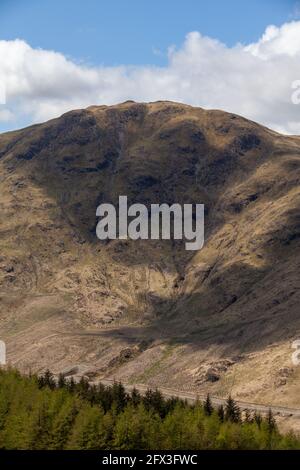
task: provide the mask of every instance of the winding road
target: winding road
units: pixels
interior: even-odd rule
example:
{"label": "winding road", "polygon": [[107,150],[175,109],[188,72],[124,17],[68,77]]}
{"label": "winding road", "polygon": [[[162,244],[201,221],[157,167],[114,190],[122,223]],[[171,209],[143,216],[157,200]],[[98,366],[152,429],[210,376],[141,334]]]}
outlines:
{"label": "winding road", "polygon": [[[280,406],[267,405],[243,401],[235,400],[237,404],[241,410],[257,411],[263,414],[268,412],[269,409],[271,409],[274,415],[278,415],[286,417],[292,417],[292,416],[300,418],[300,408],[292,408]],[[197,400],[203,400],[207,397],[204,395],[198,394],[191,392],[181,391],[169,388],[163,387],[158,388],[165,398],[176,397],[186,400],[190,403],[193,403]],[[137,384],[133,385],[122,382],[124,387],[127,392],[131,392],[134,388],[138,390],[143,395],[150,387],[141,384]],[[227,400],[223,398],[221,398],[210,396],[212,404],[215,406],[224,405]],[[115,380],[109,379],[102,379],[97,382],[101,382],[104,385],[108,386],[113,384]]]}

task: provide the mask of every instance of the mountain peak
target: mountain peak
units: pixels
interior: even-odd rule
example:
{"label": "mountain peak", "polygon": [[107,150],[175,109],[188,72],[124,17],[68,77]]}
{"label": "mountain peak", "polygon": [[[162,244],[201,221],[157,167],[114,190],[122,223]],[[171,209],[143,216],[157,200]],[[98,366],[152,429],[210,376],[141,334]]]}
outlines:
{"label": "mountain peak", "polygon": [[[299,330],[299,168],[300,138],[282,136],[242,117],[219,110],[206,110],[168,101],[141,103],[127,102],[111,106],[92,106],[84,110],[74,110],[48,122],[15,132],[0,135],[1,245],[0,271],[1,293],[1,329],[12,363],[24,370],[50,368],[56,373],[76,363],[98,375],[160,386],[165,380],[172,387],[228,394],[238,371],[239,377],[234,384],[236,392],[243,398],[271,397],[279,382],[280,371],[289,361],[290,338]],[[97,206],[102,202],[116,203],[120,195],[127,195],[129,203],[201,203],[205,204],[205,247],[197,253],[187,252],[180,241],[156,240],[114,240],[106,243],[98,241],[95,231]],[[286,388],[284,402],[292,405],[297,388]],[[211,383],[206,372],[211,368],[218,379]],[[242,384],[245,376],[248,382],[247,390]]]}

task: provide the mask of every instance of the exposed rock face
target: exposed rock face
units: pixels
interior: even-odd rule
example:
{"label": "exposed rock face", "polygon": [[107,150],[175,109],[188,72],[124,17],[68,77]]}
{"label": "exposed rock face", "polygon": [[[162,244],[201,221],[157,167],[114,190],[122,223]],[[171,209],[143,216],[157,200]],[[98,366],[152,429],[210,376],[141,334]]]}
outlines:
{"label": "exposed rock face", "polygon": [[[282,136],[238,116],[219,111],[209,111],[169,102],[142,104],[129,102],[115,107],[101,106],[70,112],[55,120],[18,131],[0,135],[0,226],[1,236],[0,273],[1,339],[6,340],[9,361],[25,370],[50,368],[55,372],[81,364],[104,375],[132,381],[183,388],[192,388],[223,394],[233,390],[240,396],[300,405],[299,369],[285,377],[284,397],[276,392],[276,378],[280,369],[291,366],[291,341],[300,337],[299,282],[300,190],[299,186],[300,138]],[[186,251],[182,242],[117,240],[104,243],[95,238],[96,208],[101,202],[117,203],[119,195],[128,195],[128,203],[204,203],[206,208],[205,245],[199,253]],[[195,386],[199,365],[208,366],[221,360],[234,361],[231,367],[211,371],[217,380],[210,378]],[[233,358],[243,355],[242,362]]]}

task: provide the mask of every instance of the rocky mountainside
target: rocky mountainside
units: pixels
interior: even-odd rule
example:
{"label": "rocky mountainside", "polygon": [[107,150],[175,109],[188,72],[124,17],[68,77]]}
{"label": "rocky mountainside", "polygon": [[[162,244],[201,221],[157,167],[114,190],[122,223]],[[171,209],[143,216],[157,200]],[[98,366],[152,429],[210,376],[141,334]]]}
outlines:
{"label": "rocky mountainside", "polygon": [[[283,136],[236,115],[168,102],[144,104],[128,102],[115,106],[94,106],[84,110],[76,110],[43,124],[0,135],[0,307],[0,337],[6,341],[9,361],[25,371],[46,369],[86,375],[92,378],[116,378],[128,382],[172,387],[183,390],[199,390],[222,396],[231,393],[238,398],[300,406],[300,369],[291,363],[292,341],[300,337],[299,285],[300,251],[300,138]],[[140,241],[122,240],[103,242],[96,238],[96,207],[102,202],[117,203],[119,195],[127,195],[130,203],[205,203],[205,247],[198,252],[186,251],[182,242],[151,240]]]}

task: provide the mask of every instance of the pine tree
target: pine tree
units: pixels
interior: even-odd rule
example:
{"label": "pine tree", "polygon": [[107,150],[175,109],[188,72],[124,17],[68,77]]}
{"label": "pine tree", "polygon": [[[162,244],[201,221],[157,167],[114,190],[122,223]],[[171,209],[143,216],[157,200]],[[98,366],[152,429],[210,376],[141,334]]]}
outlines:
{"label": "pine tree", "polygon": [[183,404],[182,403],[182,402],[183,401],[176,397],[172,397],[168,399],[167,399],[164,404],[165,411],[165,415],[166,415],[172,412],[179,403]]}
{"label": "pine tree", "polygon": [[115,382],[111,388],[112,400],[115,403],[116,407],[117,413],[119,413],[124,410],[128,400],[128,397],[125,390],[124,386],[120,383]]}
{"label": "pine tree", "polygon": [[142,399],[140,394],[136,388],[134,387],[132,391],[130,396],[131,402],[134,407],[136,407],[140,404]]}
{"label": "pine tree", "polygon": [[277,426],[276,425],[276,421],[273,415],[271,408],[269,408],[268,413],[266,417],[267,429],[269,434],[271,434],[275,431],[276,431]]}
{"label": "pine tree", "polygon": [[165,403],[162,395],[160,391],[156,389],[157,390],[154,390],[148,389],[143,399],[143,402],[145,407],[148,411],[152,409],[154,411],[158,413],[161,417],[165,417]]}
{"label": "pine tree", "polygon": [[96,403],[100,405],[103,408],[104,412],[108,412],[111,408],[113,400],[112,391],[111,392],[111,387],[106,387],[101,383],[99,383],[96,390]]}
{"label": "pine tree", "polygon": [[78,405],[76,404],[76,400],[72,397],[65,395],[63,404],[56,414],[54,418],[51,430],[51,438],[50,449],[63,450],[69,438],[76,416],[78,412]]}
{"label": "pine tree", "polygon": [[78,384],[76,384],[75,389],[77,393],[81,398],[86,399],[89,397],[89,388],[90,388],[88,380],[83,376],[82,376]]}
{"label": "pine tree", "polygon": [[94,385],[90,385],[89,390],[88,398],[89,402],[93,405],[97,403],[97,387],[93,384]]}
{"label": "pine tree", "polygon": [[247,408],[245,411],[245,415],[244,420],[246,423],[252,423],[253,421],[250,411]]}
{"label": "pine tree", "polygon": [[220,420],[222,422],[224,421],[225,415],[224,409],[223,405],[220,405],[218,408],[217,413]]}
{"label": "pine tree", "polygon": [[100,449],[104,448],[106,438],[102,424],[104,413],[99,407],[93,407],[87,404],[85,404],[80,411],[73,426],[73,431],[67,446],[68,449],[78,450],[87,449],[87,450]]}
{"label": "pine tree", "polygon": [[75,392],[76,388],[76,384],[73,377],[71,377],[67,382],[66,384],[67,388],[68,391],[73,394]]}
{"label": "pine tree", "polygon": [[51,426],[49,408],[49,395],[41,394],[35,407],[34,413],[30,417],[30,419],[27,424],[28,426],[29,444],[29,448],[33,450],[43,450],[49,448],[50,438],[50,432]]}
{"label": "pine tree", "polygon": [[64,375],[63,374],[59,374],[57,386],[61,389],[62,388],[66,388],[66,380]]}
{"label": "pine tree", "polygon": [[204,402],[203,407],[204,411],[207,416],[210,416],[212,414],[213,410],[212,402],[211,401],[210,396],[208,393],[207,396]]}
{"label": "pine tree", "polygon": [[162,429],[161,433],[164,438],[161,448],[176,449],[182,449],[186,447],[186,430],[191,428],[186,422],[188,418],[184,407],[179,403],[171,413],[166,416],[162,423]]}
{"label": "pine tree", "polygon": [[159,435],[159,431],[157,427],[158,422],[158,417],[151,412],[147,411],[141,403],[138,408],[134,408],[132,405],[128,405],[122,413],[118,415],[115,428],[114,445],[117,449],[150,449],[158,445],[157,435]]}
{"label": "pine tree", "polygon": [[253,421],[254,419],[254,421],[258,427],[259,428],[261,427],[262,419],[261,415],[259,415],[261,414],[255,411]]}
{"label": "pine tree", "polygon": [[52,390],[54,390],[56,386],[56,382],[55,382],[53,374],[51,373],[49,369],[47,369],[44,374],[44,375],[39,377],[39,384],[40,388],[47,387],[48,387]]}
{"label": "pine tree", "polygon": [[238,406],[231,396],[229,396],[226,402],[225,409],[225,418],[227,421],[236,422],[240,422],[240,414],[241,416],[240,410]]}

